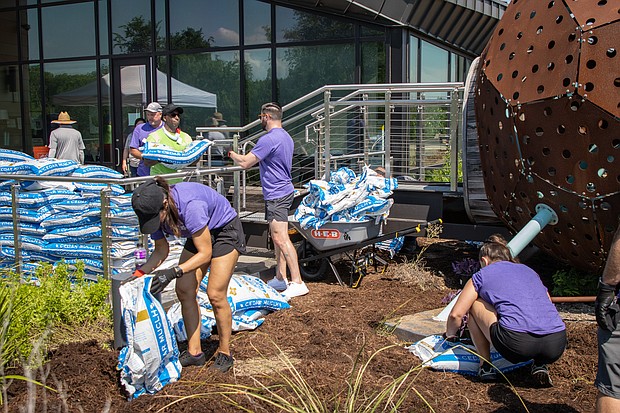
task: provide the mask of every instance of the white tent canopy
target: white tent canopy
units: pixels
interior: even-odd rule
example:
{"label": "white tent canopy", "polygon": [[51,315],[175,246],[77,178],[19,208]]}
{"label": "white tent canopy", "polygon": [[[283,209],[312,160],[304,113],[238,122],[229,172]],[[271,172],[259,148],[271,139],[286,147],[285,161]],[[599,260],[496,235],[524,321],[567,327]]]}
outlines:
{"label": "white tent canopy", "polygon": [[[123,104],[128,105],[145,107],[149,102],[147,102],[147,91],[145,66],[138,65],[121,68],[121,91],[123,95]],[[213,94],[191,86],[172,78],[171,82],[172,94],[172,102],[180,106],[212,107],[217,109],[217,96]],[[97,82],[95,81],[79,88],[52,96],[53,104],[68,106],[90,106],[97,105]],[[168,100],[165,74],[157,69],[157,86],[160,104],[165,105]],[[106,74],[101,79],[101,93],[104,101],[109,97],[110,89],[110,75]]]}

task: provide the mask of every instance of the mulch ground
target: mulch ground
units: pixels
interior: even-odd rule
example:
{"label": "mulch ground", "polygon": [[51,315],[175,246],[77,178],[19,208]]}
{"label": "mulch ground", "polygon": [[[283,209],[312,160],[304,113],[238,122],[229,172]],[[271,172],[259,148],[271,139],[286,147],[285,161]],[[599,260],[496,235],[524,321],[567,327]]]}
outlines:
{"label": "mulch ground", "polygon": [[[208,368],[186,368],[180,381],[167,386],[155,396],[143,396],[128,402],[120,386],[116,369],[118,352],[104,349],[99,342],[89,341],[62,346],[50,354],[49,362],[32,375],[56,391],[15,381],[9,385],[6,403],[9,412],[35,411],[72,412],[236,412],[241,410],[230,403],[239,403],[248,411],[275,412],[282,410],[244,394],[223,395],[224,386],[231,384],[263,388],[254,393],[268,396],[265,386],[282,385],[297,374],[321,402],[324,409],[312,411],[361,411],[343,409],[349,384],[353,384],[352,373],[365,366],[360,391],[355,398],[358,405],[367,404],[370,398],[385,388],[398,377],[419,364],[419,360],[405,349],[404,344],[382,327],[382,322],[399,316],[442,307],[441,300],[458,282],[451,269],[451,263],[466,256],[475,256],[475,251],[464,243],[434,240],[424,253],[425,265],[431,274],[420,274],[420,279],[427,278],[426,283],[416,283],[416,274],[404,274],[411,271],[410,261],[401,256],[391,263],[386,272],[370,272],[357,289],[341,287],[332,278],[309,285],[311,294],[291,300],[292,308],[268,315],[263,325],[255,331],[238,333],[233,336],[233,349],[236,361],[234,370],[225,375],[211,373]],[[597,365],[596,324],[586,317],[583,321],[567,321],[569,344],[564,356],[550,368],[554,384],[551,388],[539,388],[530,377],[528,368],[509,373],[508,378],[513,387],[506,383],[480,383],[476,379],[456,374],[420,369],[408,378],[412,388],[396,411],[405,412],[519,412],[593,412],[596,394],[593,384]],[[559,264],[547,257],[538,255],[525,262],[539,271],[545,281]],[[296,405],[302,405],[284,385],[274,391]],[[203,350],[211,355],[217,346],[215,336],[203,344]],[[580,305],[580,311],[591,312],[591,306]],[[429,240],[417,239],[421,245]]]}

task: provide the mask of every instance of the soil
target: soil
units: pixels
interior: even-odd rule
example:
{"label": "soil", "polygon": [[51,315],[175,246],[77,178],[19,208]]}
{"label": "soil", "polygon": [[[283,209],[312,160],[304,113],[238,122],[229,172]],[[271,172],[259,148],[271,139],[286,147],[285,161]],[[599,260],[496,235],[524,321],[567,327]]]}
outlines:
{"label": "soil", "polygon": [[[9,385],[6,403],[9,412],[33,411],[86,412],[238,412],[235,402],[252,412],[269,412],[284,411],[265,402],[242,394],[223,395],[227,384],[245,385],[259,388],[279,384],[273,391],[299,407],[302,403],[285,384],[298,374],[325,408],[315,411],[343,411],[347,393],[356,380],[352,378],[376,351],[383,349],[370,360],[361,377],[361,389],[355,398],[358,406],[368,404],[369,399],[420,362],[390,331],[382,327],[383,321],[418,312],[442,307],[441,300],[460,283],[452,271],[451,263],[465,257],[475,257],[475,248],[463,242],[417,238],[418,244],[429,248],[422,254],[425,270],[412,264],[418,253],[397,256],[384,272],[371,270],[356,289],[339,286],[333,278],[310,284],[311,294],[291,300],[292,308],[267,315],[263,325],[254,331],[236,333],[233,337],[235,368],[227,374],[214,374],[205,366],[184,369],[181,381],[167,386],[154,396],[146,395],[128,402],[120,386],[116,368],[118,352],[93,340],[61,346],[50,354],[48,363],[31,375],[56,391],[15,381]],[[440,412],[593,412],[596,393],[593,384],[597,367],[596,328],[590,304],[572,306],[564,304],[562,309],[567,326],[569,344],[562,358],[551,366],[553,388],[541,388],[531,379],[528,368],[507,373],[510,382],[482,383],[471,377],[423,369],[416,370],[407,383],[413,386],[396,411],[405,412],[435,411]],[[560,264],[539,253],[524,262],[539,271],[545,283]],[[217,334],[203,344],[203,349],[211,356],[217,345]],[[268,397],[270,392],[262,390],[253,392]],[[23,374],[21,369],[7,374]],[[344,265],[340,265],[341,272],[346,274]]]}

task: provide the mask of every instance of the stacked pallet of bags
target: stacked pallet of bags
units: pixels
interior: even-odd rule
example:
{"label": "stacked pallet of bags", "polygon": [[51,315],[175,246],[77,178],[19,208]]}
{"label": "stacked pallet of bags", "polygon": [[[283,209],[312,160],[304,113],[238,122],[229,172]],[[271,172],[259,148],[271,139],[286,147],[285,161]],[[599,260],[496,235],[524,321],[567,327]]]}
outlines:
{"label": "stacked pallet of bags", "polygon": [[[77,264],[78,260],[84,263],[85,275],[94,280],[103,274],[100,191],[109,185],[101,183],[35,181],[19,181],[18,209],[24,271],[32,273],[40,262]],[[122,174],[106,167],[94,165],[80,165],[73,161],[47,158],[37,160],[24,153],[0,148],[0,174],[48,176],[86,177],[103,179],[122,178]],[[133,252],[138,238],[137,219],[131,207],[131,198],[120,185],[110,185],[111,191],[109,214],[111,241],[112,273],[133,270]],[[15,259],[11,187],[17,181],[5,180],[0,182],[0,267],[12,267]]]}

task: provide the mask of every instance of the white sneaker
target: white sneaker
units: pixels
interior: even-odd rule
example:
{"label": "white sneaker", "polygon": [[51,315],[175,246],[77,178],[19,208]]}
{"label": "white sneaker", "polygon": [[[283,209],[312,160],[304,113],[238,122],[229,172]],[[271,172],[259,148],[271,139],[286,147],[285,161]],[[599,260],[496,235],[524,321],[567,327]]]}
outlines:
{"label": "white sneaker", "polygon": [[290,299],[291,298],[299,296],[302,296],[309,293],[309,289],[307,287],[304,282],[300,283],[291,282],[288,284],[288,288],[284,291],[282,293],[284,296]]}
{"label": "white sneaker", "polygon": [[275,275],[272,279],[267,282],[267,285],[271,287],[277,291],[281,292],[287,289],[288,286],[286,281],[283,279],[278,279]]}

